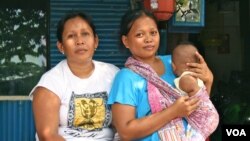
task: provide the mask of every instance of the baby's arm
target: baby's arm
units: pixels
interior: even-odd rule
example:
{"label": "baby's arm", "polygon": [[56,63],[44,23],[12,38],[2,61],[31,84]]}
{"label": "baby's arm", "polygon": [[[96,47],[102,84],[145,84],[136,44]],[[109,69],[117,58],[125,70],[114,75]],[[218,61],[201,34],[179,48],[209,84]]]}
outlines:
{"label": "baby's arm", "polygon": [[180,89],[186,92],[189,96],[193,96],[194,95],[199,91],[200,87],[199,88],[197,80],[196,78],[192,76],[187,74],[188,75],[185,75],[180,78],[179,85]]}
{"label": "baby's arm", "polygon": [[192,114],[187,117],[187,120],[194,129],[198,131],[202,134],[204,138],[206,138],[213,133],[216,129],[218,125],[219,121],[219,115],[212,102],[209,98],[209,96],[207,93],[206,88],[205,86],[200,88],[198,84],[198,79],[188,74],[186,74],[179,79],[179,88],[186,92],[191,98],[197,98],[200,100],[200,104],[198,109],[193,112]]}

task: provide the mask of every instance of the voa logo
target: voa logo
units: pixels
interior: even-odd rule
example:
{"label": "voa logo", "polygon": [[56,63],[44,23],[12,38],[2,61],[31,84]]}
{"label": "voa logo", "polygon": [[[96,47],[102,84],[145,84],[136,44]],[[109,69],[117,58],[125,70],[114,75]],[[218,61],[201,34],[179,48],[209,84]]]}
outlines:
{"label": "voa logo", "polygon": [[235,136],[246,136],[246,133],[244,129],[226,129],[226,132],[228,136],[232,136],[230,135]]}

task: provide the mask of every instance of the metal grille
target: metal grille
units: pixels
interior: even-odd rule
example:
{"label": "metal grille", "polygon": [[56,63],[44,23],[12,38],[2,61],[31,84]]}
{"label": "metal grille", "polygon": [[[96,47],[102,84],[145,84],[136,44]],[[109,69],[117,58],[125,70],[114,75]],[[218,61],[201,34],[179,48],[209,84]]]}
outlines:
{"label": "metal grille", "polygon": [[0,141],[34,141],[35,139],[35,129],[33,117],[31,102],[30,100],[0,100]]}

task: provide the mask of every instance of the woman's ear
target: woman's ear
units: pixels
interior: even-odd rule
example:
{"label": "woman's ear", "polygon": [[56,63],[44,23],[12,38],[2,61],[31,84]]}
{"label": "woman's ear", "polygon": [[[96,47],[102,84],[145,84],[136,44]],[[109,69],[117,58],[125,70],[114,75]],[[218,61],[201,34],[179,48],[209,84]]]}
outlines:
{"label": "woman's ear", "polygon": [[125,47],[128,48],[129,48],[128,43],[128,41],[127,36],[123,35],[122,37],[122,41]]}
{"label": "woman's ear", "polygon": [[96,35],[94,39],[95,41],[95,47],[94,45],[95,49],[95,51],[98,47],[99,43],[99,38],[97,34]]}
{"label": "woman's ear", "polygon": [[63,54],[64,54],[64,50],[63,46],[61,42],[57,41],[57,47],[59,51]]}

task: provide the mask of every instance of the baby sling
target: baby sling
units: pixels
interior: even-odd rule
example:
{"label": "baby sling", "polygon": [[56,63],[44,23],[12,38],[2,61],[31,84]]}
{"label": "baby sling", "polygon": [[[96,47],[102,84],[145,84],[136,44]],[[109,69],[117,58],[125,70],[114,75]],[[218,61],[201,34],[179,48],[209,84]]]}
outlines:
{"label": "baby sling", "polygon": [[[176,101],[181,95],[178,91],[177,91],[165,81],[161,79],[153,69],[149,65],[137,60],[130,56],[126,61],[125,66],[137,73],[146,79],[147,81],[148,97],[150,106],[152,113],[159,112],[168,107]],[[191,99],[197,97],[202,101],[198,109],[191,113],[186,119],[191,126],[193,128],[201,134],[204,140],[212,133],[214,132],[218,125],[219,120],[219,116],[215,108],[210,100],[205,87],[203,87],[199,92],[190,98]],[[166,125],[159,130],[158,133],[162,141],[191,141],[196,139],[188,138],[187,137],[182,121],[182,118],[176,118]]]}

